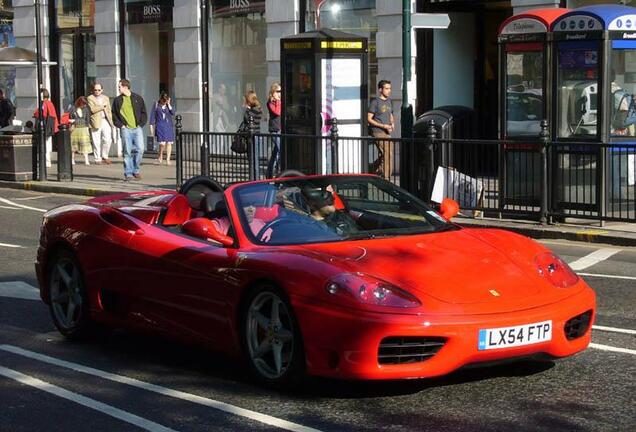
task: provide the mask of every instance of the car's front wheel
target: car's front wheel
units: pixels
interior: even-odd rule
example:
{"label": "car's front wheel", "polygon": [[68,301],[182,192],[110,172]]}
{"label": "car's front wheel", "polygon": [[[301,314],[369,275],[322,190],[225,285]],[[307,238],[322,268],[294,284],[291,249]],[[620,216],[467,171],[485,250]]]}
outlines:
{"label": "car's front wheel", "polygon": [[77,259],[70,251],[60,250],[51,258],[48,270],[49,302],[52,318],[57,329],[66,337],[75,339],[84,337],[88,335],[91,325],[89,314],[88,300],[82,271]]}
{"label": "car's front wheel", "polygon": [[281,387],[289,387],[299,383],[304,374],[304,356],[302,342],[299,328],[290,305],[282,291],[276,287],[267,285],[259,287],[251,293],[246,303],[246,308],[243,315],[243,341],[248,363],[253,374],[261,381],[269,385]]}

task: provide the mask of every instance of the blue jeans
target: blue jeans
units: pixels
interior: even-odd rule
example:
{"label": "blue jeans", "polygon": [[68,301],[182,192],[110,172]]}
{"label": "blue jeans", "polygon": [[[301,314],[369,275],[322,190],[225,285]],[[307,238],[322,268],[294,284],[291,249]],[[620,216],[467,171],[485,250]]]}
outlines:
{"label": "blue jeans", "polygon": [[121,128],[121,136],[123,145],[124,161],[124,171],[125,177],[129,177],[139,173],[144,149],[144,137],[142,127],[137,127],[135,128]]}
{"label": "blue jeans", "polygon": [[[271,137],[272,141],[272,148],[270,158],[268,162],[267,173],[267,178],[273,178],[274,174],[274,169],[276,166],[276,171],[280,171],[280,146],[281,138],[282,137],[278,136]],[[269,133],[280,135],[280,132],[271,132]]]}

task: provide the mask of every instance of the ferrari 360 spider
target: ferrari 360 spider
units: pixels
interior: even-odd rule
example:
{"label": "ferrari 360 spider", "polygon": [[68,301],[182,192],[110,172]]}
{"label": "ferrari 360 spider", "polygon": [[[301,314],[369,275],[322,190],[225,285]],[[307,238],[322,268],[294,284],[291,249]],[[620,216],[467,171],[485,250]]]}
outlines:
{"label": "ferrari 360 spider", "polygon": [[186,183],[179,192],[165,190],[113,195],[53,209],[44,215],[36,264],[42,300],[49,305],[55,326],[67,337],[87,336],[96,326],[133,328],[203,344],[217,351],[243,358],[254,376],[267,384],[282,385],[297,382],[306,374],[352,379],[395,379],[440,376],[467,365],[533,357],[559,358],[574,354],[588,347],[595,313],[595,293],[556,254],[527,238],[504,230],[463,228],[449,221],[458,211],[456,202],[447,200],[437,212],[413,195],[371,174],[294,177],[234,184],[224,188],[210,178],[198,177]]}

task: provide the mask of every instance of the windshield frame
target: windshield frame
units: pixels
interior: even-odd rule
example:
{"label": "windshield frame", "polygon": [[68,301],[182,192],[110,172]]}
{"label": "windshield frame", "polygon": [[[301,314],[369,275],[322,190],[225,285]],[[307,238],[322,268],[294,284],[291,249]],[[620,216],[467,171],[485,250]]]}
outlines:
{"label": "windshield frame", "polygon": [[[278,179],[236,185],[231,192],[234,209],[238,217],[243,232],[250,242],[256,245],[273,247],[278,246],[284,246],[329,243],[338,243],[349,241],[367,240],[378,238],[410,236],[428,234],[461,228],[455,224],[445,220],[432,208],[420,199],[395,185],[381,178],[371,175],[319,175],[313,176]],[[430,226],[430,230],[415,229],[407,227],[403,228],[381,229],[364,231],[351,235],[344,236],[332,239],[326,238],[314,241],[310,240],[304,240],[297,242],[272,243],[260,241],[252,231],[244,211],[241,195],[246,189],[259,185],[283,184],[293,188],[300,184],[323,185],[333,185],[337,190],[339,185],[360,183],[362,182],[370,184],[399,200],[407,202],[418,211],[419,215],[423,217]]]}

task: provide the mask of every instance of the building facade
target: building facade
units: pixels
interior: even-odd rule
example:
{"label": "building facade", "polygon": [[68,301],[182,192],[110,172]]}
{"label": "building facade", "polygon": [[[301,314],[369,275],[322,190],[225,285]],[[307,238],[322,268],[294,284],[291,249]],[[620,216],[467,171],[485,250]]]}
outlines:
{"label": "building facade", "polygon": [[[184,130],[202,130],[204,116],[208,116],[210,129],[216,131],[235,131],[240,121],[243,95],[247,89],[254,89],[264,104],[271,83],[280,80],[280,38],[313,29],[332,28],[369,38],[369,95],[374,96],[378,79],[387,79],[393,82],[395,110],[399,117],[402,81],[402,2],[398,0],[41,0],[43,56],[56,64],[45,69],[44,86],[50,89],[54,103],[62,113],[80,96],[89,94],[91,83],[100,81],[109,97],[115,96],[119,78],[131,80],[133,91],[143,96],[149,108],[164,90],[171,95],[178,113],[184,117]],[[497,31],[500,23],[512,14],[539,7],[574,7],[610,1],[582,0],[521,0],[501,1],[461,0],[412,0],[412,11],[448,13],[452,21],[448,30],[420,30],[412,32],[412,79],[408,84],[410,102],[418,114],[442,105],[462,105],[475,109],[480,129],[475,134],[484,137],[496,137],[497,89]],[[34,0],[0,0],[0,45],[36,49]],[[0,86],[16,102],[16,119],[29,120],[36,106],[36,71],[33,67],[4,68],[0,68]],[[203,41],[202,24],[207,19],[208,39]],[[209,112],[204,113],[203,96],[209,96]],[[208,68],[201,66],[207,49]],[[636,0],[623,0],[625,4],[636,4]],[[209,76],[202,76],[206,68]]]}

